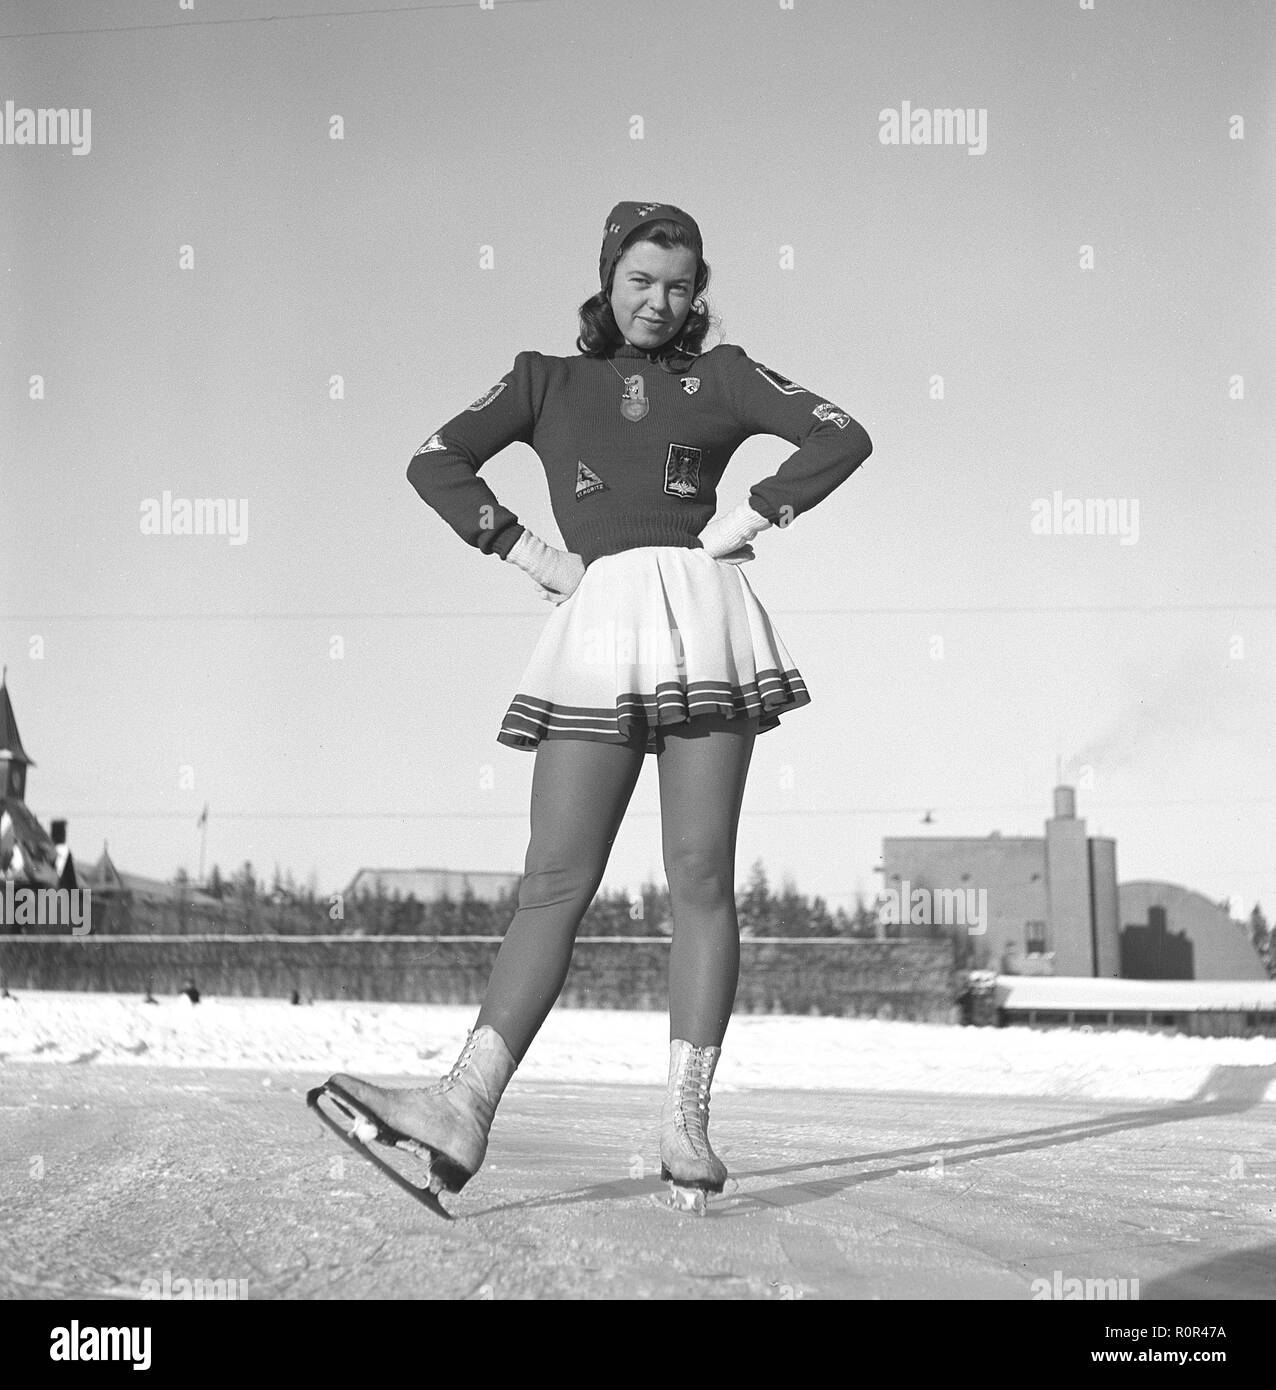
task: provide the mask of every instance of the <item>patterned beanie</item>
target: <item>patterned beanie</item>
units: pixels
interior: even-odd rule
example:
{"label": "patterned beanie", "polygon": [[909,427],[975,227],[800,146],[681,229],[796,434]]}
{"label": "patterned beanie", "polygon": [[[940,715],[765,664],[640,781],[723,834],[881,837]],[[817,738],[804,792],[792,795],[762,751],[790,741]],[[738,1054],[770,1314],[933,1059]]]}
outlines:
{"label": "patterned beanie", "polygon": [[694,219],[684,211],[671,204],[654,203],[620,202],[612,210],[606,220],[599,264],[600,286],[604,289],[619,257],[625,241],[633,231],[647,221],[670,220],[686,228],[693,238],[697,257],[702,257],[703,248],[700,230]]}

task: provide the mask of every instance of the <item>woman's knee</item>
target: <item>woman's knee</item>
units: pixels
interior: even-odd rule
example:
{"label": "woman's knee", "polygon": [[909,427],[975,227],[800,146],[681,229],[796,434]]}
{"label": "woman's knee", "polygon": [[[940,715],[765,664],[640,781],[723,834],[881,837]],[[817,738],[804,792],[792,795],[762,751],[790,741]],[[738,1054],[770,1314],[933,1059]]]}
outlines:
{"label": "woman's knee", "polygon": [[716,842],[703,842],[678,845],[666,847],[664,861],[671,896],[675,899],[707,906],[715,906],[734,901],[734,872],[733,857],[727,848]]}
{"label": "woman's knee", "polygon": [[583,912],[591,903],[601,881],[601,875],[594,866],[575,864],[547,863],[533,866],[525,870],[519,886],[518,905],[520,909],[555,907],[571,908]]}

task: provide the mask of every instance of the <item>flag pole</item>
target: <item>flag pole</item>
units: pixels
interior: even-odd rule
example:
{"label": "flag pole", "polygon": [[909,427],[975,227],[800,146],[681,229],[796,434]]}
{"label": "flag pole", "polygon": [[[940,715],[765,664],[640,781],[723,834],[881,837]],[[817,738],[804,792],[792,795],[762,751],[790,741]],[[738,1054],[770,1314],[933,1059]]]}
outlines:
{"label": "flag pole", "polygon": [[204,884],[204,872],[208,811],[208,804],[205,803],[199,823],[201,827],[201,842],[199,866],[199,875],[198,882],[202,888]]}

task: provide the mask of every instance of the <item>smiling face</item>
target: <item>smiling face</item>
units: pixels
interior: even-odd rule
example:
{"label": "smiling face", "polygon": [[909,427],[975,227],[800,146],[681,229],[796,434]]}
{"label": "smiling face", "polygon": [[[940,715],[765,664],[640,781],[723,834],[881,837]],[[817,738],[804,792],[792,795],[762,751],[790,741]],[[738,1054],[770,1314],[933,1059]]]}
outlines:
{"label": "smiling face", "polygon": [[619,330],[630,345],[650,352],[676,337],[690,312],[697,268],[696,252],[684,247],[664,248],[652,242],[639,240],[628,247],[616,265],[611,289],[610,304]]}

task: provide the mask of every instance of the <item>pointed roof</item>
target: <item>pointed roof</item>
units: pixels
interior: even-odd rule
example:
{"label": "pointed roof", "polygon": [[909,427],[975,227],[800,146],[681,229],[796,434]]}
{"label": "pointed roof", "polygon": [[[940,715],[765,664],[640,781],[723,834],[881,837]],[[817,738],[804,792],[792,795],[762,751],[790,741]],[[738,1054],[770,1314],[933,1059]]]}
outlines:
{"label": "pointed roof", "polygon": [[102,853],[91,871],[91,876],[96,886],[103,888],[124,888],[123,880],[111,858],[105,840]]}
{"label": "pointed roof", "polygon": [[36,766],[23,749],[6,683],[7,666],[0,676],[0,757],[7,753],[12,760],[30,766]]}
{"label": "pointed roof", "polygon": [[59,881],[56,848],[48,834],[21,800],[9,797],[0,800],[0,877],[13,877],[21,881],[56,887]]}

